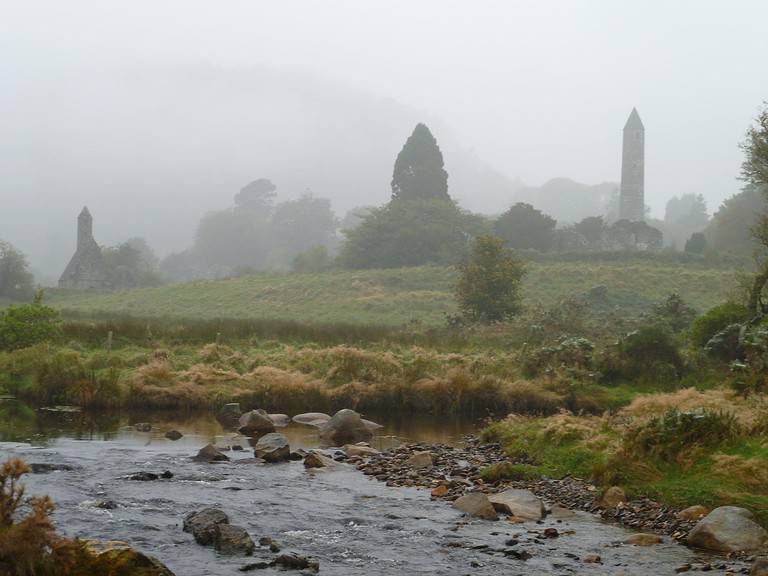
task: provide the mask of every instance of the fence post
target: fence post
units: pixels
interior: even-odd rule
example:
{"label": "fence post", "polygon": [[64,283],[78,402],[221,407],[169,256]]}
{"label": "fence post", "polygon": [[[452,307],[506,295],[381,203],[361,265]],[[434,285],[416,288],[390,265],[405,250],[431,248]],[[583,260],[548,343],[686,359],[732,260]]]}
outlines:
{"label": "fence post", "polygon": [[113,331],[109,330],[107,338],[107,343],[106,348],[107,346],[107,352],[111,352],[112,351]]}

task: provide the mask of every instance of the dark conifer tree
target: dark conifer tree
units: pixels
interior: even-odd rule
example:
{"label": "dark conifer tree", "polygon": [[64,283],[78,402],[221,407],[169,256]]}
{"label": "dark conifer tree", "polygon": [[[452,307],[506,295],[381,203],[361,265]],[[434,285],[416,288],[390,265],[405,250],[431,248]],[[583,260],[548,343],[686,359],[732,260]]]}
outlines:
{"label": "dark conifer tree", "polygon": [[422,200],[435,198],[449,200],[447,179],[448,175],[444,168],[443,156],[434,137],[426,125],[419,122],[398,155],[394,167],[393,178],[391,183],[393,200]]}

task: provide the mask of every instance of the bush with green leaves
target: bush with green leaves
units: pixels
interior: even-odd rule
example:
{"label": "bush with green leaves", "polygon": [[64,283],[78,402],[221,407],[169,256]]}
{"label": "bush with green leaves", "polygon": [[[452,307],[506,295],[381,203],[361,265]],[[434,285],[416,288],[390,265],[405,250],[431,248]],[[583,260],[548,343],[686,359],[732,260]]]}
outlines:
{"label": "bush with green leaves", "polygon": [[34,303],[20,306],[12,305],[0,311],[0,349],[7,350],[13,350],[28,347],[42,342],[55,340],[61,336],[61,323],[59,312],[55,309],[42,305],[37,298]]}
{"label": "bush with green leaves", "polygon": [[456,288],[457,301],[463,316],[469,321],[494,322],[507,320],[521,311],[521,283],[526,271],[523,263],[517,258],[512,250],[505,248],[502,239],[485,234],[475,239],[468,260],[459,266],[459,277]]}
{"label": "bush with green leaves", "polygon": [[747,320],[747,310],[744,305],[734,302],[729,301],[712,308],[694,321],[689,331],[691,342],[697,347],[703,347],[717,334],[730,325],[742,323]]}
{"label": "bush with green leaves", "polygon": [[10,244],[0,240],[0,298],[7,298],[13,300],[25,300],[32,297],[34,290],[33,283],[34,279],[24,255]]}
{"label": "bush with green leaves", "polygon": [[595,362],[596,367],[605,382],[631,382],[640,381],[652,383],[656,385],[676,382],[683,372],[684,364],[678,343],[666,328],[657,324],[649,324],[639,328],[618,341],[615,346],[603,353]]}
{"label": "bush with green leaves", "polygon": [[693,322],[697,315],[696,311],[685,302],[678,293],[673,293],[653,307],[652,315],[654,319],[664,324],[673,332],[677,333],[687,328]]}

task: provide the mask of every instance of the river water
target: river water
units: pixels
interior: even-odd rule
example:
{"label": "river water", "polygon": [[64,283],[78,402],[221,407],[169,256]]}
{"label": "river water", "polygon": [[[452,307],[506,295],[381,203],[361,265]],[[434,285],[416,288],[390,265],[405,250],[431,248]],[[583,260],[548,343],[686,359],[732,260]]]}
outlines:
{"label": "river water", "polygon": [[[389,488],[345,465],[331,471],[306,471],[300,461],[273,465],[238,464],[238,459],[252,456],[250,450],[228,452],[234,461],[220,464],[199,464],[190,459],[202,445],[214,441],[221,447],[236,443],[248,447],[246,439],[224,431],[210,415],[162,416],[108,413],[99,415],[33,410],[14,402],[0,403],[0,461],[15,455],[31,463],[66,464],[74,469],[25,476],[29,494],[49,494],[58,505],[53,517],[59,530],[73,537],[123,540],[163,561],[178,576],[234,575],[245,564],[275,556],[258,547],[253,559],[219,556],[211,548],[201,547],[180,527],[186,513],[208,506],[219,506],[229,515],[231,523],[245,527],[256,542],[263,535],[278,541],[283,550],[317,558],[321,575],[473,575],[604,574],[646,575],[673,574],[681,564],[711,561],[682,546],[667,542],[647,549],[621,544],[630,532],[581,512],[563,520],[550,516],[540,524],[516,524],[466,519],[444,502],[431,501],[427,491],[407,488]],[[387,425],[372,443],[383,448],[397,443],[399,438],[415,441],[457,443],[463,434],[476,429],[477,423],[449,419],[372,417]],[[280,431],[289,437],[293,448],[312,448],[318,443],[311,428],[292,425]],[[128,480],[124,477],[138,471],[162,472],[173,471],[173,479],[142,482]],[[127,424],[146,420],[153,424],[153,432],[136,432]],[[537,534],[547,527],[556,527],[562,536],[544,541]],[[523,561],[503,554],[505,550],[528,551],[532,558]],[[165,430],[179,429],[185,436],[175,443],[163,437]],[[97,500],[116,502],[116,509],[107,510],[94,506]],[[582,558],[597,553],[602,559],[602,564],[584,564]],[[517,545],[504,545],[511,537],[519,541]],[[271,568],[254,574],[278,574]]]}

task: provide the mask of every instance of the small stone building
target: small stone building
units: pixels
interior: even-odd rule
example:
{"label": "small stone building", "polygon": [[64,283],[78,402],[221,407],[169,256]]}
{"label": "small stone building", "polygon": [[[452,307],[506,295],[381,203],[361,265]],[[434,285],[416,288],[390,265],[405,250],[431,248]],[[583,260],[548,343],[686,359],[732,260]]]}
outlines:
{"label": "small stone building", "polygon": [[60,288],[65,288],[85,290],[90,289],[104,289],[109,288],[108,276],[101,249],[94,239],[92,231],[92,217],[87,207],[85,206],[78,217],[77,236],[77,249],[60,278],[58,284]]}

